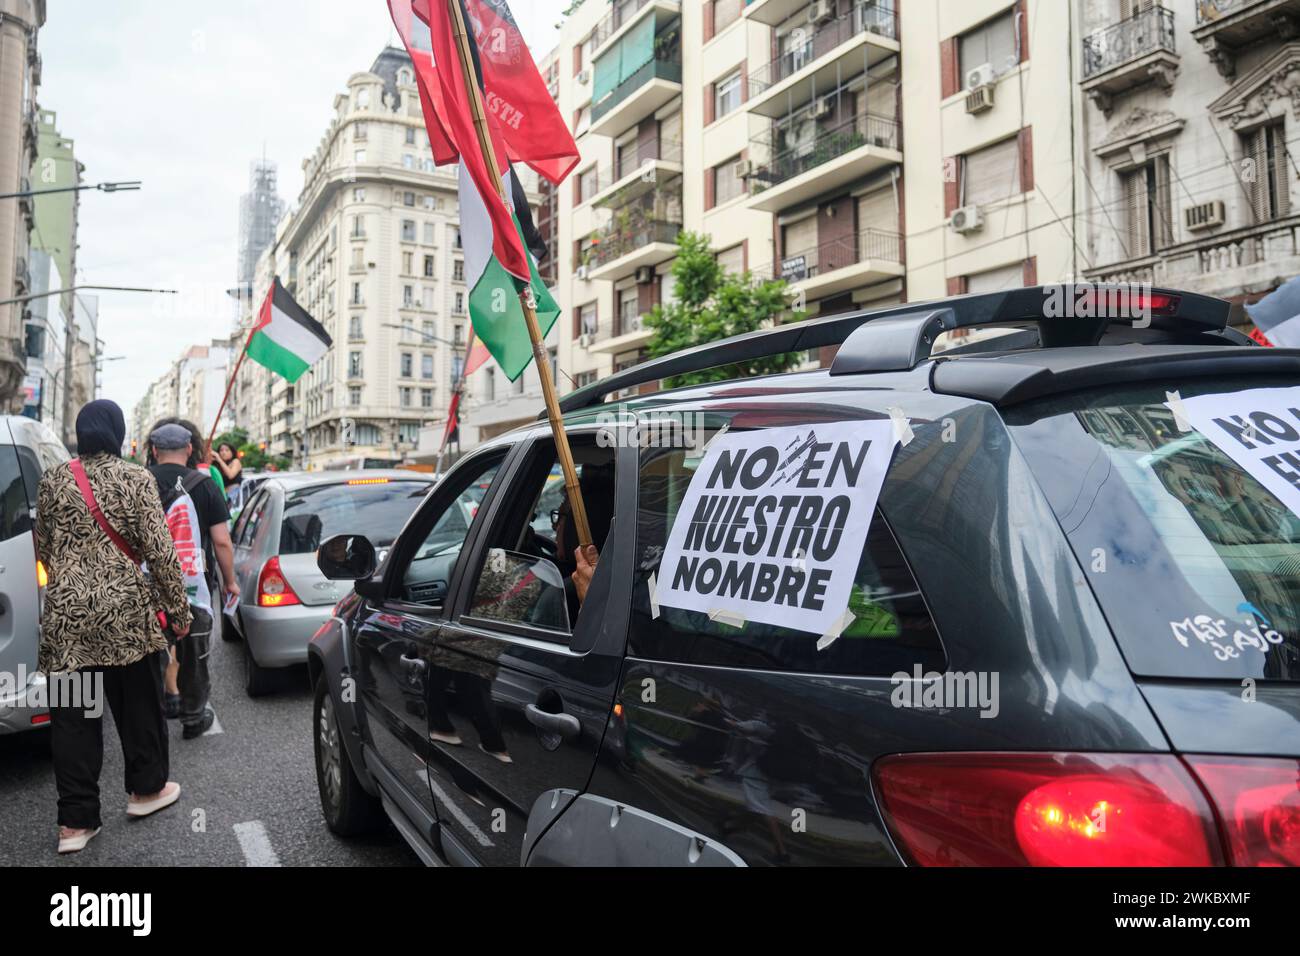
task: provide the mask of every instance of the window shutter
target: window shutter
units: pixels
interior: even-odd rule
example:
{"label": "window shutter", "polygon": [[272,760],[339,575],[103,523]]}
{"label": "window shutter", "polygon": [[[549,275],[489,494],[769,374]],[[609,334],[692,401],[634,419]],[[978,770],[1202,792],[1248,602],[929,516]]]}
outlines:
{"label": "window shutter", "polygon": [[1287,151],[1285,139],[1285,126],[1280,123],[1268,128],[1274,142],[1274,182],[1276,194],[1277,218],[1288,217],[1290,210],[1290,184],[1291,178],[1288,172]]}
{"label": "window shutter", "polygon": [[1148,225],[1148,217],[1149,209],[1146,182],[1146,166],[1125,175],[1124,182],[1127,230],[1127,253],[1130,258],[1141,258],[1150,254],[1150,239]]}
{"label": "window shutter", "polygon": [[708,210],[713,208],[715,204],[715,170],[712,168],[704,170],[704,208]]}
{"label": "window shutter", "polygon": [[1167,156],[1158,156],[1153,162],[1155,172],[1156,194],[1154,198],[1153,217],[1156,233],[1153,244],[1154,249],[1164,249],[1173,243],[1173,228],[1171,206],[1171,192],[1169,178],[1169,160]]}
{"label": "window shutter", "polygon": [[703,5],[703,41],[707,42],[713,37],[715,20],[714,9],[714,4],[711,0],[707,0]]}
{"label": "window shutter", "polygon": [[966,155],[960,171],[965,185],[960,202],[969,205],[983,205],[1012,198],[1023,191],[1021,180],[1024,165],[1020,146],[1021,136],[1016,136]]}
{"label": "window shutter", "polygon": [[715,117],[715,106],[716,84],[710,83],[705,86],[704,91],[704,125],[706,126],[712,123]]}
{"label": "window shutter", "polygon": [[573,47],[572,54],[573,65],[572,70],[574,76],[581,72],[582,68],[582,47],[580,43]]}
{"label": "window shutter", "polygon": [[1250,187],[1252,206],[1255,222],[1263,222],[1267,220],[1269,212],[1268,205],[1268,179],[1269,175],[1266,143],[1267,127],[1260,127],[1250,134],[1248,150],[1249,157],[1252,161],[1251,170],[1253,177]]}
{"label": "window shutter", "polygon": [[966,276],[955,276],[947,278],[947,294],[950,296],[962,295],[966,293]]}
{"label": "window shutter", "polygon": [[946,98],[954,95],[961,89],[957,58],[957,37],[951,37],[941,42],[940,49],[941,79],[941,97]]}
{"label": "window shutter", "polygon": [[1032,256],[1023,262],[1023,285],[1028,288],[1038,285],[1036,256]]}
{"label": "window shutter", "polygon": [[740,65],[740,104],[748,102],[749,90],[748,69],[747,68],[748,62],[746,58]]}

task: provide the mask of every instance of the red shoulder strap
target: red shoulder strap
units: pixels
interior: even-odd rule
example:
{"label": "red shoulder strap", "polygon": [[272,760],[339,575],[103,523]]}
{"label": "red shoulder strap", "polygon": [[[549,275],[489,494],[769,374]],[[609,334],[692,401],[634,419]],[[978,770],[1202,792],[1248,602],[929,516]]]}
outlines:
{"label": "red shoulder strap", "polygon": [[72,459],[69,464],[83,499],[95,521],[115,545],[139,567],[141,561],[129,544],[111,525],[102,511],[94,495],[83,465],[79,459]]}

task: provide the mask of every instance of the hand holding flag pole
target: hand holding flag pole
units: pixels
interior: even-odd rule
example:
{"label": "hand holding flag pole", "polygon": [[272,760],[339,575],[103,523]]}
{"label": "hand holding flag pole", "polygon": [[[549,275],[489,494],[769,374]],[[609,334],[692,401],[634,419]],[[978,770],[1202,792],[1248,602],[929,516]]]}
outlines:
{"label": "hand holding flag pole", "polygon": [[[543,340],[530,288],[519,291],[519,299],[527,327],[552,432],[580,545],[584,549],[593,542],[573,459],[550,372],[549,358]],[[490,134],[482,94],[474,70],[470,36],[459,0],[446,0],[460,64],[470,101],[470,108],[482,155],[503,200],[510,207],[512,200],[505,188]]]}

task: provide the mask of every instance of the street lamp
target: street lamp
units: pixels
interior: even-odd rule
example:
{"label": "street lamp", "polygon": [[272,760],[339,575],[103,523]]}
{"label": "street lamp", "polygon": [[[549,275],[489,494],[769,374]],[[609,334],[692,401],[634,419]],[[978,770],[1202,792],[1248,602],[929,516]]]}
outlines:
{"label": "street lamp", "polygon": [[47,194],[51,194],[92,190],[108,193],[120,191],[133,191],[141,189],[141,181],[120,181],[62,187],[40,190],[29,190],[0,194],[0,199],[37,197]]}

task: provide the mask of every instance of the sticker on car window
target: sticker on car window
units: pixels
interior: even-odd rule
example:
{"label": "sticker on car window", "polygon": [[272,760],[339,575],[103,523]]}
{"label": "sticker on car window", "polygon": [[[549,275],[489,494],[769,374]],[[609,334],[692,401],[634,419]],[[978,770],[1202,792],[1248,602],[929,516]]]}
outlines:
{"label": "sticker on car window", "polygon": [[1286,639],[1282,634],[1253,620],[1242,625],[1230,624],[1226,619],[1200,614],[1178,621],[1170,621],[1172,636],[1185,648],[1189,648],[1196,641],[1212,650],[1217,660],[1222,661],[1233,660],[1252,649],[1265,654],[1270,646],[1283,643]]}
{"label": "sticker on car window", "polygon": [[[820,635],[832,630],[848,609],[870,522],[897,439],[891,419],[727,432],[711,441],[678,509],[659,567],[656,598],[657,605],[705,613],[738,626],[753,621]],[[887,631],[891,625],[883,619],[872,623],[874,629]]]}
{"label": "sticker on car window", "polygon": [[1251,389],[1227,394],[1211,394],[1181,399],[1181,408],[1178,413],[1188,424],[1241,466],[1294,514],[1300,515],[1300,387]]}

